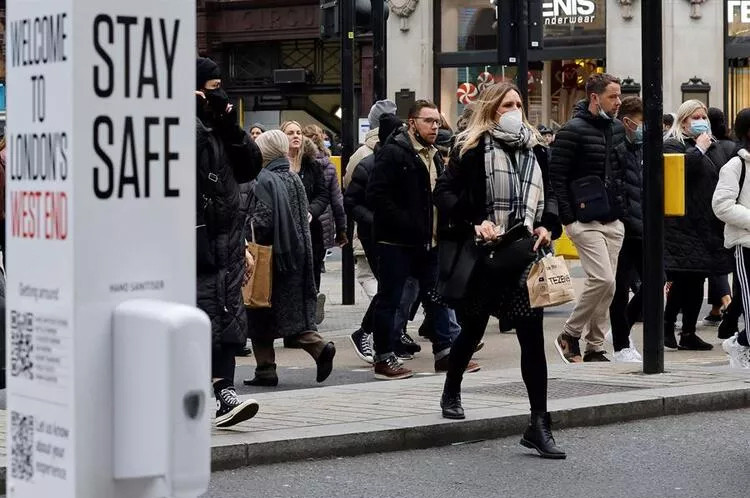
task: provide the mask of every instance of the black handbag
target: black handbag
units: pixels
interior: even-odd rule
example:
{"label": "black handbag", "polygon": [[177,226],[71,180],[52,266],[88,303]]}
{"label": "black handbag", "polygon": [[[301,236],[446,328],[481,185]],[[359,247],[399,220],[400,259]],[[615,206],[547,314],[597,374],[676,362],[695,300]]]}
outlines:
{"label": "black handbag", "polygon": [[609,181],[611,176],[610,153],[612,134],[611,126],[605,132],[605,177],[603,181],[599,176],[592,175],[586,176],[575,180],[571,182],[570,187],[571,194],[574,205],[577,220],[583,223],[587,223],[593,221],[606,219],[611,216],[611,208],[608,190]]}
{"label": "black handbag", "polygon": [[463,241],[443,240],[438,246],[438,253],[439,267],[436,291],[444,303],[455,303],[461,301],[465,296],[472,276],[479,259],[479,251],[469,238]]}
{"label": "black handbag", "polygon": [[482,268],[492,279],[516,279],[535,259],[537,255],[534,249],[536,240],[525,225],[521,223],[515,225],[495,241],[487,242],[480,240],[475,242],[482,253]]}

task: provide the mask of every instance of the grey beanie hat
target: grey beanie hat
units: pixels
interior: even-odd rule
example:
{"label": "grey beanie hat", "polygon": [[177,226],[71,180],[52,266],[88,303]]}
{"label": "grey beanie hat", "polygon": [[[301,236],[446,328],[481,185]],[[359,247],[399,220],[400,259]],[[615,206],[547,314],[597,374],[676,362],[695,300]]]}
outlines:
{"label": "grey beanie hat", "polygon": [[377,101],[371,108],[368,118],[371,130],[378,129],[380,117],[384,114],[396,114],[397,110],[397,105],[392,101],[388,99]]}

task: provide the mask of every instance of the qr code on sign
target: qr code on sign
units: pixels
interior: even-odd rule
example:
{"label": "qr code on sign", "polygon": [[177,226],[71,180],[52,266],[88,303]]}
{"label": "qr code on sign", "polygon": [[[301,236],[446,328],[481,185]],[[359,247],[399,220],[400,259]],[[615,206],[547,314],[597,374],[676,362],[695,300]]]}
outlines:
{"label": "qr code on sign", "polygon": [[14,310],[11,313],[11,321],[10,332],[11,348],[10,352],[11,372],[11,376],[26,378],[33,381],[33,363],[32,359],[33,345],[32,341],[33,333],[33,313],[21,313]]}
{"label": "qr code on sign", "polygon": [[30,415],[24,415],[12,410],[11,415],[11,474],[12,478],[26,481],[30,481],[33,477],[34,472],[33,461],[34,433],[34,417]]}

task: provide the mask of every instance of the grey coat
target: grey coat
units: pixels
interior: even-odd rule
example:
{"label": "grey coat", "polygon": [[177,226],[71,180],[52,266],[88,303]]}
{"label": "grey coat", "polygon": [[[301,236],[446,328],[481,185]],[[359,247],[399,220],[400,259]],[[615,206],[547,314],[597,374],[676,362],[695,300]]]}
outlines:
{"label": "grey coat", "polygon": [[[291,171],[277,173],[286,186],[296,230],[301,235],[305,245],[305,257],[294,272],[282,273],[274,266],[273,272],[271,304],[271,309],[248,309],[248,336],[252,339],[272,339],[295,336],[310,331],[317,331],[315,320],[315,309],[317,294],[313,273],[313,257],[309,224],[307,220],[308,204],[305,189],[299,176]],[[250,240],[250,220],[253,225],[257,244],[272,245],[273,239],[274,214],[272,208],[254,195],[254,182],[241,189],[246,196],[249,216],[245,231]]]}

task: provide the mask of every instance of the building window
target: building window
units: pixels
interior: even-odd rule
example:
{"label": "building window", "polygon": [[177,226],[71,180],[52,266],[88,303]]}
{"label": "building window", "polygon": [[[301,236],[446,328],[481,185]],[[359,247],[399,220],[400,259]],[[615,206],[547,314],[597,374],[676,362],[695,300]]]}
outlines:
{"label": "building window", "polygon": [[[604,44],[606,36],[606,0],[552,0],[543,2],[544,46],[554,47],[565,46],[572,43],[579,44]],[[496,16],[494,8],[490,6],[488,0],[441,0],[441,29],[442,33],[441,52],[455,52],[497,49],[495,21]]]}

